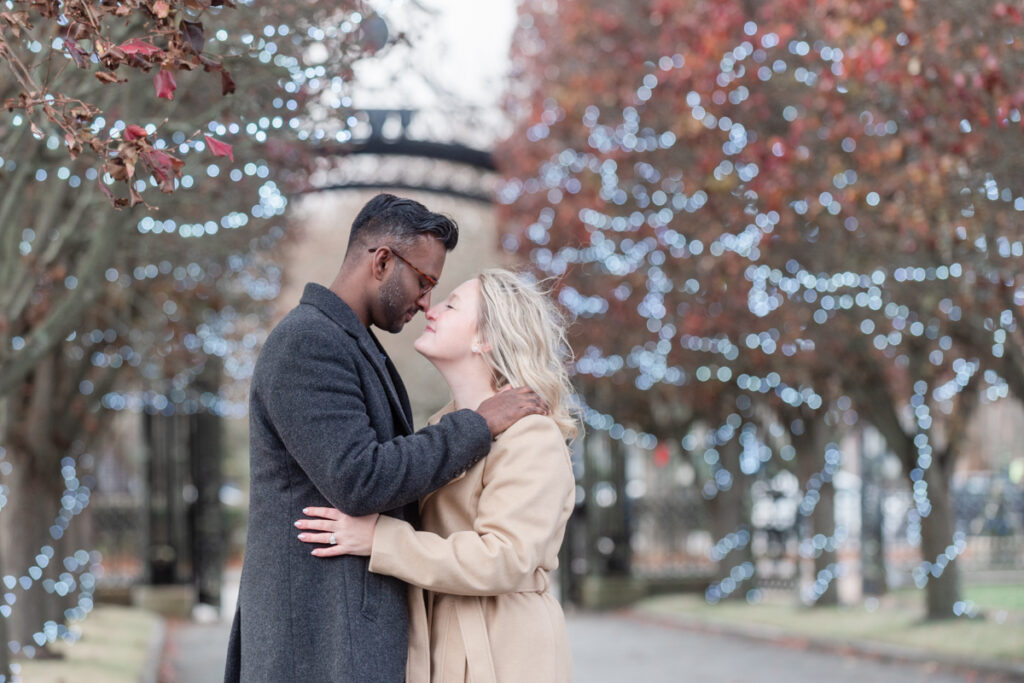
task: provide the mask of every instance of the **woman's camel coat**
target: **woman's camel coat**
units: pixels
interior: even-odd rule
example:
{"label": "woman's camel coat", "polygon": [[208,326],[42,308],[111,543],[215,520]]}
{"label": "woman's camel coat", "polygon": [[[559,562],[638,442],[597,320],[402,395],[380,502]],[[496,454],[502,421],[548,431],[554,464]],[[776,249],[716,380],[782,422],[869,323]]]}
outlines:
{"label": "woman's camel coat", "polygon": [[[417,531],[407,522],[381,515],[376,526],[369,571],[396,577],[410,583],[410,641],[407,675],[408,683],[514,683],[568,683],[571,679],[570,656],[563,612],[548,590],[549,572],[555,568],[566,524],[574,505],[575,487],[567,446],[558,425],[550,417],[533,415],[520,420],[495,440],[490,454],[459,477],[421,501],[422,531]],[[453,408],[449,406],[430,419],[432,423]]]}

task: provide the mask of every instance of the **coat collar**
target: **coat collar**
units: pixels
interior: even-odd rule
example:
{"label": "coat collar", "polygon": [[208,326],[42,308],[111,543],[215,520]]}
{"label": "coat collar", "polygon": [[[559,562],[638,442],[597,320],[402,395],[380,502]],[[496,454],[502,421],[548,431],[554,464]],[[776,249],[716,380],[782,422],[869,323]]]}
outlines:
{"label": "coat collar", "polygon": [[444,415],[448,414],[455,411],[455,407],[454,400],[450,400],[445,406],[428,418],[427,423],[429,425],[433,425],[438,423]]}
{"label": "coat collar", "polygon": [[[411,411],[408,399],[397,372],[380,343],[369,329],[364,326],[350,306],[331,290],[317,283],[307,283],[300,302],[314,306],[355,339],[361,351],[377,373],[392,405],[394,412],[407,433],[413,433]],[[394,371],[388,370],[389,363]]]}

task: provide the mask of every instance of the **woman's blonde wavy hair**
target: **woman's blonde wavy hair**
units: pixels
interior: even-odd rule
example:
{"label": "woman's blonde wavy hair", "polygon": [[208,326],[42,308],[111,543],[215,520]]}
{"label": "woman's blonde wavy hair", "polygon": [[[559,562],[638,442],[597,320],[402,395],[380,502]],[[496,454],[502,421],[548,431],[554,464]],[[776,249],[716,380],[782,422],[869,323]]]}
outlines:
{"label": "woman's blonde wavy hair", "polygon": [[539,285],[528,281],[520,274],[502,268],[492,268],[478,274],[482,301],[479,314],[478,327],[482,340],[490,348],[482,354],[492,371],[492,385],[496,391],[506,386],[531,388],[549,405],[551,415],[567,439],[574,438],[580,431],[574,403],[575,392],[569,379],[567,364],[571,359],[571,350],[566,339],[566,321],[550,297]]}

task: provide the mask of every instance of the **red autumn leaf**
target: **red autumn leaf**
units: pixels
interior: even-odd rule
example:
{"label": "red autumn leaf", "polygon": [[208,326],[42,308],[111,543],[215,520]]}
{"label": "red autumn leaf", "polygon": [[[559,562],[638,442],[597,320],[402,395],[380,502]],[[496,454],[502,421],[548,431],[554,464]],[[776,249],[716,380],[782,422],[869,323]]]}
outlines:
{"label": "red autumn leaf", "polygon": [[123,137],[126,141],[131,141],[139,138],[143,138],[147,136],[146,130],[137,125],[133,124],[126,127]]}
{"label": "red autumn leaf", "polygon": [[137,38],[133,38],[119,46],[121,51],[127,55],[138,54],[147,57],[163,53],[162,50],[154,45]]}
{"label": "red autumn leaf", "polygon": [[185,163],[178,158],[159,150],[151,149],[142,153],[142,158],[148,165],[162,192],[169,193],[174,190],[174,179],[180,175],[180,169]]}
{"label": "red autumn leaf", "polygon": [[233,147],[229,144],[215,139],[208,135],[204,136],[212,154],[219,157],[228,156],[233,163]]}
{"label": "red autumn leaf", "polygon": [[176,88],[176,81],[172,72],[161,69],[154,77],[154,82],[156,93],[159,98],[164,98],[169,100],[173,100],[174,92]]}

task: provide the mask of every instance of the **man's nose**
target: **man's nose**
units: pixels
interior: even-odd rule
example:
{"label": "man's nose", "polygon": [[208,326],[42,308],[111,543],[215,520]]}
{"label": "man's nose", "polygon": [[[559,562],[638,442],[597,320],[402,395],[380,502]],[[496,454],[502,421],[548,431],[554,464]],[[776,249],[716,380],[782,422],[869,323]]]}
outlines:
{"label": "man's nose", "polygon": [[431,291],[429,290],[419,297],[416,302],[418,309],[424,311],[428,320],[436,317],[433,310],[430,306],[431,296]]}

